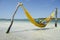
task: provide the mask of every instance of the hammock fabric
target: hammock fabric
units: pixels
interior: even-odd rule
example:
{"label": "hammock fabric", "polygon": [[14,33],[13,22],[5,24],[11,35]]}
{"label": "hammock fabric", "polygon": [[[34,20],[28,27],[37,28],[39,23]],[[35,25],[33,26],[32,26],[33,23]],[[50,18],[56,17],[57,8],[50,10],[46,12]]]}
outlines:
{"label": "hammock fabric", "polygon": [[29,12],[28,12],[26,8],[25,9],[23,5],[21,6],[24,11],[25,14],[29,21],[36,26],[40,27],[41,28],[45,27],[52,19],[54,17],[55,13],[53,11],[50,16],[46,18],[39,23],[36,22],[34,18],[32,18],[32,17]]}

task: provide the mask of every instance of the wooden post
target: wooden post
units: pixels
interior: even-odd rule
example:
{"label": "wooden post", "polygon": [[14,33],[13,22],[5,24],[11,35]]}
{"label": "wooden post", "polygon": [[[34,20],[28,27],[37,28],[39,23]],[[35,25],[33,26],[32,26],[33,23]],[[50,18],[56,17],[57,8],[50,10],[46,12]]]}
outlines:
{"label": "wooden post", "polygon": [[56,7],[55,16],[55,27],[57,27],[57,9]]}
{"label": "wooden post", "polygon": [[14,18],[15,15],[19,7],[19,5],[17,5],[16,9],[12,17],[10,26],[9,27],[6,33],[10,33],[9,32],[13,24]]}

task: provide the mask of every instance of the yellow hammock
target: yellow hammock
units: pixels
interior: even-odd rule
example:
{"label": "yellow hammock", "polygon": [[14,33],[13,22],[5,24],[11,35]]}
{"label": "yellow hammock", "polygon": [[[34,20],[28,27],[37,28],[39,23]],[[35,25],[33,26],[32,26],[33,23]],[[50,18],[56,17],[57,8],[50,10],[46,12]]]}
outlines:
{"label": "yellow hammock", "polygon": [[[42,22],[38,24],[35,20],[33,17],[32,19],[32,17],[27,10],[28,9],[25,9],[23,5],[21,6],[23,9],[25,14],[31,23],[35,25],[36,26],[40,27],[41,28],[45,27],[52,19],[53,18],[55,13],[53,11],[50,16],[44,19]],[[42,23],[45,21],[46,21],[46,24]]]}

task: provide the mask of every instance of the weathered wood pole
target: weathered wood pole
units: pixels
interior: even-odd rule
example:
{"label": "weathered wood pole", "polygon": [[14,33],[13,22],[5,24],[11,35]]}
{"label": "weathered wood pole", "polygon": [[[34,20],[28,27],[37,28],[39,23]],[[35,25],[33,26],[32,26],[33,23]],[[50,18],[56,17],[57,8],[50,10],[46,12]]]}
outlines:
{"label": "weathered wood pole", "polygon": [[57,19],[58,21],[57,14],[57,9],[56,7],[55,16],[55,27],[57,27]]}
{"label": "weathered wood pole", "polygon": [[19,4],[18,4],[14,13],[12,16],[11,20],[11,24],[10,24],[8,29],[6,33],[10,33],[9,32],[13,24],[14,18],[15,15],[19,7]]}

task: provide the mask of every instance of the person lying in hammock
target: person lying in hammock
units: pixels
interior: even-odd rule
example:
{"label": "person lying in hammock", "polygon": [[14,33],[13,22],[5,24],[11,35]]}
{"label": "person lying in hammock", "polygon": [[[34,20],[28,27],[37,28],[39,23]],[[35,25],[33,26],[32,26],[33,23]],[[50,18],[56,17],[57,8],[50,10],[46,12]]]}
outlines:
{"label": "person lying in hammock", "polygon": [[34,20],[36,21],[36,22],[42,26],[46,26],[48,22],[52,19],[52,16],[51,16],[47,18],[43,21],[39,18]]}

